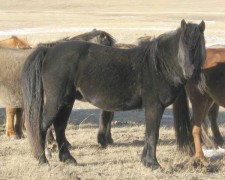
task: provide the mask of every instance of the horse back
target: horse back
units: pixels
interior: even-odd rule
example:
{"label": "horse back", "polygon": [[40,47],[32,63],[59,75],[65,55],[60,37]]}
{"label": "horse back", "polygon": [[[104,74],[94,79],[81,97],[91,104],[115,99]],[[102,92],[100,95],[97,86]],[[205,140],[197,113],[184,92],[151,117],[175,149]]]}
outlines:
{"label": "horse back", "polygon": [[[71,88],[73,86],[75,92],[81,94],[85,100],[103,109],[116,111],[117,110],[122,110],[126,109],[139,108],[141,103],[141,86],[142,66],[140,62],[135,59],[141,58],[136,53],[136,58],[134,51],[125,50],[84,42],[75,41],[63,43],[58,46],[51,48],[46,55],[43,65],[43,73],[44,81],[43,79],[44,86],[51,88],[49,84],[55,84],[59,87]],[[60,84],[54,76],[64,80]],[[69,91],[64,89],[64,93]],[[64,83],[72,83],[69,85]]]}
{"label": "horse back", "polygon": [[205,69],[213,67],[220,63],[224,63],[225,61],[225,48],[220,48],[210,47],[212,48],[207,48],[206,51],[206,60],[203,68]]}

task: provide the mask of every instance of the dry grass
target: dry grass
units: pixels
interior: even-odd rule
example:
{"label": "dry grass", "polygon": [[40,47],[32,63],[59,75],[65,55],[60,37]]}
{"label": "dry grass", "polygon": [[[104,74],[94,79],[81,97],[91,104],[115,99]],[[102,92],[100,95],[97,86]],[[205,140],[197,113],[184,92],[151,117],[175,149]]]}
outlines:
{"label": "dry grass", "polygon": [[[195,169],[192,164],[192,158],[177,152],[173,127],[173,123],[172,119],[163,119],[161,125],[159,142],[157,150],[158,161],[165,170],[157,170],[153,171],[143,166],[140,160],[143,147],[144,132],[143,115],[143,111],[137,111],[122,113],[116,113],[115,121],[120,121],[118,119],[125,120],[119,123],[114,123],[112,130],[114,140],[114,144],[105,149],[100,148],[97,143],[96,137],[98,128],[97,121],[99,113],[97,109],[88,109],[85,111],[79,108],[73,111],[70,119],[70,123],[67,129],[67,136],[73,147],[70,152],[76,159],[78,163],[77,166],[65,164],[59,161],[57,152],[52,152],[52,157],[49,161],[49,165],[40,167],[35,159],[31,156],[27,139],[19,140],[10,139],[4,135],[4,125],[0,125],[0,133],[1,137],[0,142],[0,179],[88,179],[162,179],[188,179],[192,180],[201,179],[220,179],[225,178],[225,169],[224,158],[216,159],[211,159],[212,168],[212,172],[208,172],[205,168],[199,168]],[[222,134],[225,134],[224,124],[220,124]],[[219,120],[220,122],[224,117],[223,108]],[[85,105],[84,103],[76,103],[77,108]],[[135,117],[141,121],[128,121]],[[170,108],[164,113],[171,114]],[[75,116],[79,119],[74,120]],[[92,116],[87,114],[91,112]],[[1,113],[3,118],[4,113]],[[81,121],[86,118],[86,121]]]}
{"label": "dry grass", "polygon": [[[207,172],[205,169],[193,168],[192,164],[192,160],[188,157],[177,152],[176,148],[174,132],[172,126],[172,119],[163,119],[160,131],[160,138],[157,150],[157,154],[158,160],[164,169],[164,171],[159,170],[153,171],[144,167],[140,161],[143,146],[144,130],[144,119],[143,112],[138,111],[121,113],[116,114],[115,120],[124,122],[123,123],[113,125],[112,132],[115,143],[104,150],[98,147],[96,140],[98,115],[99,111],[91,105],[82,103],[77,103],[70,119],[70,123],[67,129],[67,136],[73,147],[71,152],[78,162],[77,166],[69,165],[59,162],[58,155],[55,151],[48,165],[40,167],[37,162],[31,155],[29,145],[27,139],[19,140],[9,139],[4,133],[4,111],[0,112],[0,179],[22,179],[26,180],[35,179],[144,179],[187,179],[191,180],[206,179],[225,179],[225,158],[211,160],[213,172]],[[189,21],[200,22],[201,19],[206,21],[206,30],[205,32],[207,44],[217,43],[224,44],[225,40],[225,4],[223,0],[217,0],[212,2],[211,0],[186,1],[172,0],[168,3],[168,1],[164,0],[151,1],[147,0],[139,1],[128,0],[120,1],[87,0],[79,1],[57,1],[53,0],[43,1],[38,1],[14,0],[10,1],[0,0],[0,39],[4,39],[10,36],[3,34],[6,30],[28,28],[40,28],[40,32],[33,34],[30,33],[19,35],[25,38],[33,44],[54,40],[73,34],[78,34],[96,28],[105,30],[114,36],[119,42],[128,43],[135,42],[136,38],[146,35],[152,36],[157,35],[178,27],[181,19],[185,19]],[[224,108],[220,115],[220,128],[223,135],[225,134],[224,115]],[[74,28],[74,32],[65,32],[55,31],[64,28]],[[171,114],[171,110],[167,109],[166,114]],[[47,30],[52,32],[45,32]]]}

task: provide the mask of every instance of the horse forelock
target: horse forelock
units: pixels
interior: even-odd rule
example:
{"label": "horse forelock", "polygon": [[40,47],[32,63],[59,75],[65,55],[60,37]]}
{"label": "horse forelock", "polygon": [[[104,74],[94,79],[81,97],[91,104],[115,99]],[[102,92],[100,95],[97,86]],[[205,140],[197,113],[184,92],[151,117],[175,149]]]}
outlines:
{"label": "horse forelock", "polygon": [[204,34],[199,28],[197,24],[189,23],[188,23],[186,28],[185,33],[182,33],[184,41],[186,45],[189,52],[189,58],[191,58],[190,60],[192,63],[194,68],[192,78],[193,79],[195,80],[199,90],[203,92],[206,88],[206,84],[204,76],[202,72],[202,69],[205,62],[206,57],[206,53],[205,44]]}
{"label": "horse forelock", "polygon": [[[188,23],[185,30],[180,29],[181,33],[180,43],[179,50],[179,54],[180,58],[184,58],[187,63],[190,63],[190,67],[189,69],[190,71],[185,78],[187,79],[190,78],[195,79],[196,83],[197,85],[198,83],[198,88],[202,91],[204,90],[206,86],[203,73],[202,72],[202,68],[204,64],[206,56],[205,44],[204,33],[200,31],[197,24],[189,23]],[[187,68],[183,70],[185,71],[189,70]]]}
{"label": "horse forelock", "polygon": [[193,77],[195,80],[197,84],[198,89],[202,92],[206,90],[207,87],[206,86],[205,78],[203,72],[203,65],[205,64],[206,56],[205,41],[204,36],[205,35],[201,34],[198,42],[195,49],[194,50],[194,56],[193,58],[195,70],[194,71]]}

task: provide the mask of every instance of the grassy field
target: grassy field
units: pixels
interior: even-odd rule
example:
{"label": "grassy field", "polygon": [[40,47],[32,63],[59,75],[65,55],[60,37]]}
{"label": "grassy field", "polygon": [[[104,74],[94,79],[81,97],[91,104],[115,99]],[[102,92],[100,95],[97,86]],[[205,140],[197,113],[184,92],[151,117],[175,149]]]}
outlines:
{"label": "grassy field", "polygon": [[[20,140],[9,139],[5,134],[5,114],[4,109],[0,109],[0,179],[19,179],[23,180],[38,179],[124,179],[187,179],[191,180],[206,179],[225,179],[225,157],[209,159],[212,165],[211,173],[203,168],[199,168],[195,169],[192,164],[192,159],[184,155],[177,151],[176,146],[171,108],[166,109],[165,115],[161,123],[159,143],[157,149],[157,157],[164,170],[157,170],[153,171],[144,167],[140,161],[144,140],[144,115],[143,111],[120,112],[116,113],[112,130],[114,140],[114,144],[105,149],[101,149],[97,143],[97,135],[99,110],[93,106],[86,103],[76,102],[74,107],[66,133],[68,138],[72,145],[71,153],[76,159],[78,163],[77,166],[65,164],[59,161],[57,152],[52,152],[52,158],[49,159],[49,165],[39,166],[37,161],[31,155],[27,138]],[[156,36],[179,27],[182,19],[198,23],[202,20],[205,20],[206,26],[205,36],[207,45],[218,44],[225,44],[225,2],[222,0],[209,1],[211,0],[187,0],[183,1],[173,0],[168,1],[164,0],[152,1],[147,0],[139,1],[130,0],[118,1],[89,0],[77,1],[58,1],[12,0],[10,1],[0,0],[0,40],[8,37],[13,34],[26,38],[31,44],[36,44],[40,42],[52,41],[66,36],[80,34],[95,28],[107,31],[114,36],[118,42],[127,43],[134,43],[138,37],[147,35],[152,36]],[[221,107],[219,119],[221,133],[225,136],[224,109]]]}

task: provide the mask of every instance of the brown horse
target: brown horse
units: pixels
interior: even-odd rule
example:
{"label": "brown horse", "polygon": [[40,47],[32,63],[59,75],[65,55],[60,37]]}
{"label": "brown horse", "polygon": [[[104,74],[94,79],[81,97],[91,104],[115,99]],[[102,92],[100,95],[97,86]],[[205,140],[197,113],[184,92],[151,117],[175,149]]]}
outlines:
{"label": "brown horse", "polygon": [[[213,137],[213,140],[210,138],[207,130],[207,125],[205,124],[202,125],[202,136],[203,140],[207,146],[214,148],[218,148],[218,144],[219,146],[223,146],[224,142],[224,140],[219,130],[218,124],[217,123],[217,119],[219,110],[219,106],[217,103],[213,103],[208,112],[208,117],[211,125],[211,129]],[[212,46],[207,49],[207,58],[209,59],[205,65],[204,69],[205,68],[209,68],[217,65],[217,64],[225,61],[225,46],[223,45],[215,45],[217,46]]]}
{"label": "brown horse", "polygon": [[[6,135],[10,137],[19,138],[23,137],[23,135],[22,128],[24,123],[23,118],[23,110],[22,108],[18,108],[6,107]],[[12,48],[23,49],[30,49],[32,48],[30,44],[26,41],[14,35],[9,38],[4,40],[1,40],[0,42],[0,46]],[[13,118],[16,117],[16,119]]]}
{"label": "brown horse", "polygon": [[[211,113],[214,117],[214,121],[212,120],[214,135],[218,135],[219,132],[215,117],[216,117],[218,113],[218,105],[225,106],[225,60],[225,48],[223,47],[217,48],[219,47],[211,47],[207,49],[207,56],[206,61],[204,65],[203,70],[205,77],[207,87],[204,92],[200,92],[196,86],[196,82],[192,79],[188,81],[185,87],[186,93],[185,91],[179,96],[174,104],[174,112],[175,126],[177,137],[178,145],[181,149],[185,149],[190,145],[192,141],[191,139],[187,140],[188,137],[180,136],[184,131],[188,131],[189,136],[192,133],[195,147],[195,157],[200,160],[204,164],[208,163],[207,162],[204,156],[202,149],[200,136],[201,132],[201,126],[205,118],[211,107],[212,107]],[[183,126],[183,124],[179,124],[180,120],[189,119],[188,107],[188,103],[184,103],[187,99],[187,94],[189,98],[192,105],[193,115],[192,119],[193,125],[192,132],[190,130],[187,126]],[[221,134],[219,138],[222,138]],[[218,104],[216,106],[214,103]]]}

